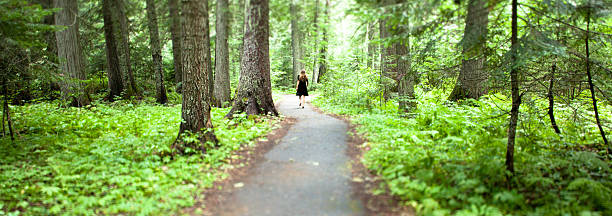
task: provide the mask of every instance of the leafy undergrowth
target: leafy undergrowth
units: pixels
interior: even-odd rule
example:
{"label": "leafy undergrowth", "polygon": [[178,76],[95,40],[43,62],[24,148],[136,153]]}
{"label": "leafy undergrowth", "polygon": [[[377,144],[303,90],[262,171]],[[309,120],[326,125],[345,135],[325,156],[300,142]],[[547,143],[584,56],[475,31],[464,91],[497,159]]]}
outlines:
{"label": "leafy undergrowth", "polygon": [[207,151],[205,155],[181,156],[169,157],[170,147],[177,135],[180,121],[180,106],[159,106],[146,104],[134,105],[123,102],[117,102],[110,104],[99,103],[87,108],[60,108],[54,103],[42,103],[24,106],[12,107],[14,126],[18,134],[15,143],[7,137],[0,139],[0,215],[7,214],[41,215],[58,214],[79,215],[108,214],[136,214],[141,215],[166,214],[194,204],[194,196],[223,175],[221,170],[234,150],[245,144],[252,144],[256,138],[266,134],[275,127],[278,118],[248,118],[244,115],[238,115],[232,120],[222,118],[230,109],[213,108],[212,113],[215,132],[220,141],[220,147]]}
{"label": "leafy undergrowth", "polygon": [[[352,92],[324,95],[313,102],[325,111],[353,116],[352,121],[359,125],[358,132],[364,135],[368,141],[364,146],[368,150],[362,159],[365,165],[384,179],[385,184],[378,193],[386,189],[403,200],[405,205],[411,205],[422,215],[612,215],[612,173],[610,169],[612,163],[606,154],[595,124],[583,118],[592,118],[592,112],[576,113],[568,105],[558,104],[556,110],[559,125],[563,133],[559,137],[551,128],[545,110],[547,102],[525,97],[517,135],[515,154],[515,164],[516,174],[512,180],[507,181],[505,169],[506,132],[508,115],[502,108],[510,107],[510,100],[500,95],[492,95],[477,101],[467,101],[463,106],[445,101],[446,96],[440,91],[436,90],[425,93],[417,90],[417,107],[409,117],[400,117],[397,113],[397,106],[392,100],[382,108],[370,106],[374,103],[360,103],[362,97]],[[602,105],[600,113],[605,113],[602,118],[611,119],[611,106]]]}

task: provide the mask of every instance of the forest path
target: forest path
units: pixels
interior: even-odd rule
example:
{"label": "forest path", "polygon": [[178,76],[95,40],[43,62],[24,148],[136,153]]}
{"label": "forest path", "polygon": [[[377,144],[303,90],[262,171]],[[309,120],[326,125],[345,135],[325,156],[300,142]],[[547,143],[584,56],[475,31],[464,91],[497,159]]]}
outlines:
{"label": "forest path", "polygon": [[364,208],[359,200],[352,196],[351,181],[350,159],[346,154],[348,125],[344,122],[327,115],[315,112],[309,103],[304,109],[298,108],[299,101],[295,95],[284,95],[278,107],[280,113],[297,120],[280,142],[264,155],[263,161],[253,166],[248,175],[243,178],[239,187],[235,188],[226,201],[222,205],[217,207],[217,215],[354,215],[364,215]]}

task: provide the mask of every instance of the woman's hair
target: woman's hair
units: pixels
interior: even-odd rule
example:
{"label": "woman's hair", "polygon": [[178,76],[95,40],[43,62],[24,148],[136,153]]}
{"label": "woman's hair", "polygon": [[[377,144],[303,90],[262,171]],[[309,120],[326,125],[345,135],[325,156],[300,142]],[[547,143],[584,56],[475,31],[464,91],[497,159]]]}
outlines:
{"label": "woman's hair", "polygon": [[299,80],[302,81],[307,81],[308,79],[306,75],[305,70],[301,70],[299,77]]}

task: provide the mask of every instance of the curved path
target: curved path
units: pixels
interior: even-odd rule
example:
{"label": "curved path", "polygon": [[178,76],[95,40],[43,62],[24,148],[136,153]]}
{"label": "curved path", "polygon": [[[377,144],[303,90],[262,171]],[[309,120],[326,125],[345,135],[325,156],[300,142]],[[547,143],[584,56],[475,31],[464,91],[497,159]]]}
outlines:
{"label": "curved path", "polygon": [[327,115],[316,113],[308,103],[304,109],[298,108],[299,101],[296,96],[284,95],[278,108],[280,113],[288,117],[296,118],[297,122],[291,127],[285,137],[265,155],[261,163],[254,165],[249,175],[245,177],[235,190],[219,209],[216,215],[301,215],[364,215],[364,208],[359,200],[351,197],[351,185],[350,158],[346,155],[348,126],[342,121]]}

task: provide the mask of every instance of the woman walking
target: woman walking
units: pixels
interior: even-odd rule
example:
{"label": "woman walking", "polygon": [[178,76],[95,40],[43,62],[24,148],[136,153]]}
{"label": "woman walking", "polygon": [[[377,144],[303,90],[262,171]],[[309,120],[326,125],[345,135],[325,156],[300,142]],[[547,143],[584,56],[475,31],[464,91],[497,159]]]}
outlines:
{"label": "woman walking", "polygon": [[296,96],[298,96],[300,101],[299,107],[300,105],[304,110],[305,98],[307,95],[308,97],[308,89],[307,91],[308,83],[308,79],[304,70],[301,70],[300,74],[298,77],[298,81],[296,84],[296,89],[297,91]]}

